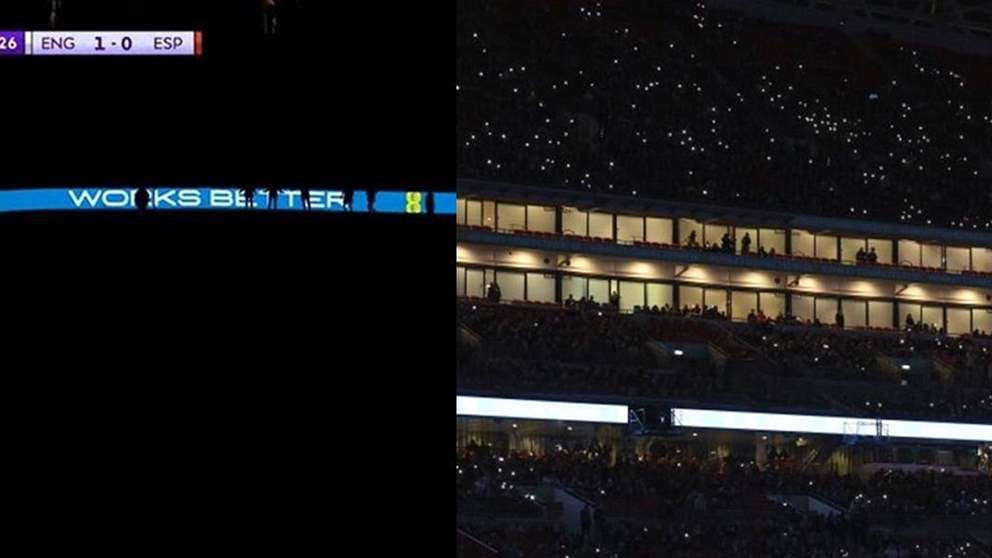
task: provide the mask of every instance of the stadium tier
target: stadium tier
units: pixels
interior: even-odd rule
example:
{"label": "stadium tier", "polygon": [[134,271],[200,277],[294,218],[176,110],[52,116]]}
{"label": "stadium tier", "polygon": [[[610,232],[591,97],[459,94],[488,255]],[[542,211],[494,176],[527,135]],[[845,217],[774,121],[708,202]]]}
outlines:
{"label": "stadium tier", "polygon": [[854,3],[825,1],[581,2],[494,0],[459,5],[457,18],[456,449],[457,552],[459,556],[572,557],[992,557],[992,193],[991,14],[989,3],[958,0]]}
{"label": "stadium tier", "polygon": [[[457,151],[459,176],[559,188],[571,192],[595,192],[779,210],[988,231],[992,229],[992,166],[987,155],[992,145],[992,107],[987,94],[992,64],[984,58],[884,39],[885,29],[869,34],[851,33],[833,13],[834,2],[818,2],[821,26],[773,24],[754,14],[715,8],[704,2],[582,2],[575,4],[504,0],[470,3],[459,7],[457,31]],[[765,11],[783,11],[808,2],[777,2]],[[891,17],[878,16],[872,24],[884,27]],[[971,14],[977,7],[970,4],[957,12]],[[931,10],[915,9],[914,19]]]}

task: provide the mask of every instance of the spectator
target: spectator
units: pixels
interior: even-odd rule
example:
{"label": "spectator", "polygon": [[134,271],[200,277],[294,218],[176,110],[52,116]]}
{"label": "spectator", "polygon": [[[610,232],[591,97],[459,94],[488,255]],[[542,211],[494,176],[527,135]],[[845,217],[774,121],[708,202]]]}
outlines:
{"label": "spectator", "polygon": [[620,303],[620,296],[617,291],[613,291],[610,296],[609,301],[610,305],[614,307],[615,309],[619,309]]}
{"label": "spectator", "polygon": [[840,304],[838,304],[838,309],[835,315],[835,323],[838,329],[843,329],[845,325],[844,316],[840,308]]}
{"label": "spectator", "polygon": [[581,511],[580,514],[581,531],[583,540],[589,540],[592,522],[590,507],[587,503]]}
{"label": "spectator", "polygon": [[494,280],[489,286],[488,294],[488,298],[490,302],[499,303],[501,300],[501,291],[498,283]]}
{"label": "spectator", "polygon": [[311,188],[300,188],[301,203],[304,210],[307,211],[312,211],[311,202]]}
{"label": "spectator", "polygon": [[748,232],[745,233],[741,241],[741,255],[749,255],[751,243],[751,239]]}
{"label": "spectator", "polygon": [[278,200],[282,190],[277,187],[267,187],[266,191],[268,199],[268,209],[278,209]]}
{"label": "spectator", "polygon": [[139,211],[143,212],[147,210],[149,206],[150,200],[150,195],[148,189],[143,187],[139,187],[136,191],[135,196],[135,204]]}
{"label": "spectator", "polygon": [[255,194],[257,189],[254,187],[245,187],[240,190],[244,197],[245,208],[253,209],[255,205]]}

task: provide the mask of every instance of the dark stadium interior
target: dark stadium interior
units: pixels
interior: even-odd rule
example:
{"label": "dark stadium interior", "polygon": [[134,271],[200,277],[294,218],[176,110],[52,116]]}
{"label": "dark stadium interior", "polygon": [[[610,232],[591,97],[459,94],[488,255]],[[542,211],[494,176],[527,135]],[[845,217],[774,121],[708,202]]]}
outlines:
{"label": "dark stadium interior", "polygon": [[[495,0],[459,3],[456,30],[456,151],[459,186],[456,270],[456,555],[466,557],[992,557],[992,318],[992,21],[986,1],[845,2],[793,0],[568,3]],[[581,405],[630,413],[628,419],[578,418]],[[686,408],[728,418],[716,423],[684,423]],[[922,429],[947,424],[950,429],[930,436]]]}
{"label": "dark stadium interior", "polygon": [[[311,546],[302,532],[324,520],[311,513],[314,502],[343,498],[323,477],[353,480],[374,470],[373,465],[344,455],[375,455],[382,438],[350,425],[328,442],[328,429],[372,420],[359,402],[388,400],[426,420],[432,410],[400,397],[424,389],[423,377],[393,374],[433,351],[422,319],[442,297],[436,275],[452,267],[451,217],[268,211],[128,211],[0,213],[2,309],[0,336],[5,376],[5,445],[10,547],[28,545],[36,552],[92,551],[127,554],[156,549],[230,552],[244,544],[256,552],[295,553]],[[203,30],[205,54],[200,58],[1,58],[4,131],[0,136],[0,190],[56,188],[234,188],[254,186],[454,191],[449,166],[410,146],[427,146],[445,105],[443,81],[433,86],[423,62],[441,58],[410,20],[434,12],[429,6],[395,6],[385,18],[380,7],[304,1],[307,15],[281,13],[280,28],[267,36],[259,1],[220,0],[64,1],[56,30]],[[0,29],[49,29],[49,1],[0,1]],[[370,497],[348,503],[342,515],[370,516],[380,501]],[[400,95],[396,83],[419,83]],[[420,452],[431,443],[417,439]]]}

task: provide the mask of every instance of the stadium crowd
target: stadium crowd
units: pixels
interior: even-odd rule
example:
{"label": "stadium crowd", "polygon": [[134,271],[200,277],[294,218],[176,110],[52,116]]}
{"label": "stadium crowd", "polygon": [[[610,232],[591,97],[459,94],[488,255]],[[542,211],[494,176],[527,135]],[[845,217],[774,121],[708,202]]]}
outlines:
{"label": "stadium crowd", "polygon": [[843,29],[774,25],[705,6],[702,2],[670,3],[641,0],[620,5],[590,1],[573,4],[500,0],[458,6],[456,80],[458,173],[463,177],[688,201],[811,213],[988,231],[992,226],[992,164],[985,155],[992,146],[992,107],[988,98],[989,62],[891,43],[876,37],[850,37]]}
{"label": "stadium crowd", "polygon": [[[464,301],[458,305],[458,321],[480,336],[480,350],[459,349],[458,387],[513,393],[576,393],[701,400],[724,403],[757,403],[783,407],[832,408],[867,417],[918,418],[922,416],[967,421],[992,419],[992,351],[985,342],[967,338],[952,339],[927,334],[868,332],[832,328],[740,323],[731,325],[731,334],[717,318],[717,323],[679,312],[650,316],[631,316],[599,311],[583,312],[560,308],[537,308]],[[716,345],[728,358],[723,365],[686,356],[661,364],[644,346],[652,340]],[[935,368],[927,375],[895,368],[906,358],[938,360],[953,369],[945,378]],[[881,364],[887,357],[888,369]]]}
{"label": "stadium crowd", "polygon": [[[493,515],[477,508],[458,511],[462,527],[502,551],[504,556],[821,556],[825,557],[874,556],[893,558],[904,556],[988,556],[989,550],[966,539],[895,539],[870,531],[868,512],[905,512],[930,516],[988,516],[990,480],[986,477],[962,477],[947,474],[880,472],[865,482],[851,476],[801,474],[793,468],[770,465],[762,471],[752,462],[729,458],[700,460],[669,446],[653,447],[649,456],[611,461],[611,448],[595,444],[558,447],[543,455],[512,452],[504,458],[485,446],[472,444],[459,451],[455,477],[492,479],[511,493],[513,486],[552,482],[566,487],[591,503],[581,514],[580,530],[571,533],[556,524],[501,525],[491,522]],[[805,493],[839,502],[852,513],[826,519],[804,516],[768,500],[768,493]],[[723,509],[718,521],[705,515]]]}

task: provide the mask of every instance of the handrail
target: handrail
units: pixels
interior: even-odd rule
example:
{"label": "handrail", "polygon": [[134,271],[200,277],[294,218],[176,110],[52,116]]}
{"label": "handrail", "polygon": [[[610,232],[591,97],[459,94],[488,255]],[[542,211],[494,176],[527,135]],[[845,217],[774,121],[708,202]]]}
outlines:
{"label": "handrail", "polygon": [[495,555],[499,554],[498,550],[489,545],[463,530],[463,529],[456,527],[456,534],[460,534],[480,546],[485,550]]}

